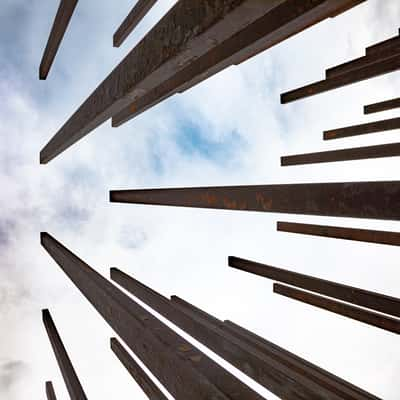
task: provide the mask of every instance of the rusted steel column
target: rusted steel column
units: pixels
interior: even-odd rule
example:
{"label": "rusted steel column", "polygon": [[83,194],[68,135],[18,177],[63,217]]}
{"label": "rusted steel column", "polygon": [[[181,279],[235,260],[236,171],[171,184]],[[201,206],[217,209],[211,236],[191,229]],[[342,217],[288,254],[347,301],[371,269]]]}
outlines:
{"label": "rusted steel column", "polygon": [[[49,311],[46,309],[42,311],[43,322],[59,366],[71,400],[87,400],[86,396],[79,380],[57,330]],[[46,389],[47,391],[47,384]]]}
{"label": "rusted steel column", "polygon": [[277,222],[277,230],[284,232],[294,233],[342,239],[381,244],[400,246],[400,232],[382,231],[372,230],[330,226],[287,222]]}
{"label": "rusted steel column", "polygon": [[385,313],[400,317],[400,299],[374,292],[342,284],[302,274],[236,257],[228,256],[228,264],[230,267],[291,285],[351,303]]}
{"label": "rusted steel column", "polygon": [[344,303],[303,291],[290,287],[279,284],[274,284],[273,289],[274,293],[280,294],[286,297],[306,303],[314,306],[367,324],[373,326],[398,334],[400,333],[400,320],[386,316]]}
{"label": "rusted steel column", "polygon": [[[40,162],[45,164],[112,116],[118,113],[141,97],[163,85],[172,78],[177,80],[175,88],[172,92],[181,90],[184,85],[200,81],[233,64],[237,64],[283,40],[332,15],[346,6],[357,5],[362,0],[273,0],[267,1],[237,0],[204,1],[180,0],[174,6],[140,42],[96,89],[44,147],[40,154]],[[196,69],[198,75],[181,78],[178,74],[198,59],[205,63],[203,67]],[[160,98],[164,98],[168,95],[163,91]],[[208,60],[200,59],[207,54]]]}
{"label": "rusted steel column", "polygon": [[135,302],[66,248],[47,233],[41,233],[41,242],[43,246],[72,281],[106,321],[124,341],[175,399],[180,400],[194,399],[199,400],[209,399],[222,400],[233,400],[250,399],[259,400],[264,399],[176,333]]}
{"label": "rusted steel column", "polygon": [[114,353],[146,395],[149,400],[167,400],[167,397],[163,393],[140,366],[129,354],[124,348],[120,342],[115,338],[111,338],[110,343],[111,348]]}
{"label": "rusted steel column", "polygon": [[281,104],[284,104],[315,95],[322,93],[365,80],[396,71],[400,69],[400,55],[395,55],[395,56],[385,59],[381,62],[368,65],[328,79],[319,81],[281,94]]}
{"label": "rusted steel column", "polygon": [[335,139],[348,137],[379,132],[383,132],[391,130],[400,129],[400,118],[392,118],[390,119],[376,121],[358,125],[351,126],[347,127],[324,131],[323,138],[325,140]]}
{"label": "rusted steel column", "polygon": [[114,34],[113,37],[113,47],[119,47],[145,16],[157,1],[158,0],[138,0],[135,5]]}
{"label": "rusted steel column", "polygon": [[359,399],[376,398],[360,389],[348,391],[350,386],[345,384],[338,378],[328,381],[319,379],[310,373],[305,373],[301,367],[285,362],[277,355],[244,341],[231,333],[225,327],[223,322],[188,303],[174,296],[171,301],[135,279],[114,268],[111,271],[111,278],[148,305],[233,365],[264,386],[279,397],[285,399],[327,399]]}
{"label": "rusted steel column", "polygon": [[75,8],[77,4],[78,0],[61,0],[59,6],[51,31],[48,40],[41,62],[39,69],[39,79],[42,80],[46,79],[57,52],[66,30]]}
{"label": "rusted steel column", "polygon": [[400,181],[381,181],[375,182],[321,183],[241,186],[211,187],[156,189],[120,190],[110,192],[110,202],[160,205],[171,206],[252,211],[346,217],[400,220]]}
{"label": "rusted steel column", "polygon": [[364,114],[370,114],[372,113],[385,111],[400,107],[400,98],[396,98],[394,99],[388,100],[371,104],[364,106]]}
{"label": "rusted steel column", "polygon": [[287,166],[320,163],[357,160],[400,156],[400,143],[391,143],[388,144],[354,148],[335,150],[311,153],[299,154],[281,157],[281,166]]}
{"label": "rusted steel column", "polygon": [[53,386],[51,381],[47,381],[45,384],[47,400],[57,400]]}

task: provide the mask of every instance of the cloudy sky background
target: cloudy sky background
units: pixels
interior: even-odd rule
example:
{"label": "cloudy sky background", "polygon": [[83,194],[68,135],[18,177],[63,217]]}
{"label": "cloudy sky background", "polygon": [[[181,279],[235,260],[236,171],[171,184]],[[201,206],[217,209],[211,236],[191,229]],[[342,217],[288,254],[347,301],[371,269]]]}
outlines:
{"label": "cloudy sky background", "polygon": [[[396,0],[371,0],[336,18],[324,21],[239,66],[231,67],[181,95],[174,96],[120,128],[112,130],[109,121],[47,165],[39,165],[39,151],[82,102],[175,1],[161,0],[119,50],[112,47],[112,35],[132,6],[132,0],[79,2],[47,81],[38,81],[38,67],[58,5],[58,1],[3,0],[0,9],[0,132],[3,144],[0,148],[1,213],[0,218],[0,399],[45,398],[44,382],[52,379],[59,399],[69,398],[41,321],[41,308],[49,308],[89,399],[126,398],[146,398],[108,348],[112,331],[40,246],[38,232],[46,230],[106,277],[110,267],[119,267],[165,295],[175,294],[219,317],[236,322],[386,400],[399,400],[400,348],[396,335],[272,294],[272,281],[227,268],[227,255],[235,255],[399,297],[399,250],[393,247],[295,235],[276,232],[276,220],[296,221],[399,231],[399,223],[364,220],[111,204],[107,201],[109,189],[154,187],[398,179],[399,163],[397,158],[280,168],[280,155],[397,141],[398,130],[323,143],[322,130],[396,116],[394,111],[364,117],[362,105],[398,96],[399,75],[395,73],[287,105],[279,105],[279,93],[322,78],[325,68],[362,55],[366,46],[395,35],[399,27],[400,3]],[[245,380],[269,399],[276,398],[256,384]]]}

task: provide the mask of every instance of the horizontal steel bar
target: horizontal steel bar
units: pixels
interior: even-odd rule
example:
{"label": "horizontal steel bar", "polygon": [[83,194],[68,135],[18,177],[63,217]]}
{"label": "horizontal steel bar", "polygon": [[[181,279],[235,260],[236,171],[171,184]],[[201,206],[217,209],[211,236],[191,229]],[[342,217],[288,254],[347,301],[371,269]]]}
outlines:
{"label": "horizontal steel bar", "polygon": [[364,106],[364,114],[369,114],[377,112],[385,111],[400,107],[400,98],[394,98],[396,99],[392,99],[384,101],[371,104]]}
{"label": "horizontal steel bar", "polygon": [[321,225],[306,224],[289,222],[277,222],[277,229],[278,231],[302,234],[350,240],[380,244],[400,246],[400,232],[382,231],[350,228]]}
{"label": "horizontal steel bar", "polygon": [[138,0],[135,5],[114,34],[113,37],[113,47],[119,47],[129,35],[141,21],[154,5],[158,0]]}
{"label": "horizontal steel bar", "polygon": [[51,381],[47,381],[45,384],[46,394],[47,400],[57,400],[53,386]]}
{"label": "horizontal steel bar", "polygon": [[39,69],[39,79],[44,80],[47,78],[48,74],[60,45],[64,35],[73,13],[78,2],[78,0],[61,0],[59,5],[55,19],[52,26],[46,47],[43,54]]}
{"label": "horizontal steel bar", "polygon": [[158,189],[122,190],[110,192],[110,201],[112,202],[190,207],[236,210],[331,216],[396,220],[400,220],[400,210],[398,206],[400,199],[400,181],[382,181],[378,182],[317,183],[241,186],[209,187]]}
{"label": "horizontal steel bar", "polygon": [[326,280],[279,268],[236,257],[230,256],[228,259],[228,265],[233,268],[287,284],[334,298],[398,317],[400,316],[400,299],[374,292]]}
{"label": "horizontal steel bar", "polygon": [[167,397],[163,393],[151,379],[142,368],[130,355],[116,338],[110,338],[110,344],[111,348],[114,353],[146,395],[149,400],[167,400]]}
{"label": "horizontal steel bar", "polygon": [[366,48],[366,54],[369,55],[378,53],[382,52],[386,52],[387,49],[393,47],[393,44],[398,42],[400,35],[400,30],[399,28],[398,35],[385,40],[377,43]]}
{"label": "horizontal steel bar", "polygon": [[398,55],[388,58],[378,63],[375,63],[328,79],[319,81],[281,94],[281,104],[286,104],[301,99],[312,96],[342,87],[376,77],[399,70],[400,68],[400,55]]}
{"label": "horizontal steel bar", "polygon": [[290,287],[279,284],[273,284],[273,292],[298,301],[344,316],[367,324],[379,328],[398,334],[400,333],[400,320],[386,316],[357,307],[356,307],[320,296],[315,295],[311,293],[303,291]]}
{"label": "horizontal steel bar", "polygon": [[281,157],[281,166],[288,166],[321,163],[357,160],[361,160],[379,158],[400,156],[400,143],[391,143],[387,144],[363,147],[344,149],[319,152],[293,155]]}
{"label": "horizontal steel bar", "polygon": [[59,334],[48,309],[43,309],[42,314],[43,322],[45,327],[52,347],[66,386],[71,399],[72,400],[88,400],[84,391],[66,350]]}

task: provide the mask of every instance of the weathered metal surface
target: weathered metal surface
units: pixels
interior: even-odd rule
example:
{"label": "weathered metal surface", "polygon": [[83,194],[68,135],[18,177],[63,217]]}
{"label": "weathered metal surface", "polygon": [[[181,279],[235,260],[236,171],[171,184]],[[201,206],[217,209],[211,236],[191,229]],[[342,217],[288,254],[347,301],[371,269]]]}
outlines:
{"label": "weathered metal surface", "polygon": [[53,25],[51,29],[47,44],[43,54],[39,69],[39,79],[44,80],[47,78],[50,69],[52,65],[57,52],[66,30],[75,8],[79,0],[61,0],[58,9]]}
{"label": "weathered metal surface", "polygon": [[41,233],[41,242],[43,246],[82,293],[128,346],[139,358],[175,399],[180,400],[194,399],[199,400],[211,399],[220,400],[247,399],[262,400],[261,396],[256,393],[164,324],[90,267],[47,233]]}
{"label": "weathered metal surface", "polygon": [[281,103],[284,104],[308,97],[322,93],[365,80],[396,71],[400,69],[400,55],[396,55],[386,59],[378,63],[371,64],[361,68],[324,80],[319,81],[281,94]]}
{"label": "weathered metal surface", "polygon": [[224,323],[181,299],[174,296],[171,301],[135,279],[114,268],[111,271],[111,278],[142,301],[209,348],[282,399],[359,399],[376,398],[358,389],[349,392],[349,387],[341,384],[341,379],[320,381],[309,374],[304,374],[302,369],[281,360],[277,355],[259,348],[253,344],[246,342],[229,332],[225,327]]}
{"label": "weathered metal surface", "polygon": [[364,114],[368,114],[389,110],[400,107],[400,98],[396,98],[394,99],[388,100],[371,104],[364,106]]}
{"label": "weathered metal surface", "polygon": [[51,381],[47,381],[45,384],[45,385],[47,400],[57,400],[53,386]]}
{"label": "weathered metal surface", "polygon": [[281,157],[281,166],[288,166],[321,163],[357,160],[371,159],[375,158],[394,157],[400,155],[400,143],[390,143],[390,144],[344,149],[302,154],[293,155]]}
{"label": "weathered metal surface", "polygon": [[350,240],[380,244],[400,246],[400,232],[370,230],[368,229],[360,229],[341,227],[308,224],[288,222],[277,222],[277,231],[310,235]]}
{"label": "weathered metal surface", "polygon": [[393,48],[394,45],[397,44],[400,38],[400,28],[398,34],[398,35],[385,40],[377,43],[366,48],[366,55],[377,54],[377,53],[386,52],[387,50],[388,49]]}
{"label": "weathered metal surface", "polygon": [[391,130],[400,129],[400,118],[390,118],[392,119],[381,120],[347,127],[324,131],[323,138],[324,140],[328,140],[341,138],[360,135],[374,133],[379,132],[383,132]]}
{"label": "weathered metal surface", "polygon": [[279,284],[273,284],[273,292],[295,300],[341,315],[367,324],[379,328],[398,334],[400,333],[400,320],[386,316],[344,303],[303,291],[290,287]]}
{"label": "weathered metal surface", "polygon": [[113,37],[113,47],[119,47],[129,35],[141,21],[150,10],[157,1],[158,0],[138,0],[135,5],[114,34]]}
{"label": "weathered metal surface", "polygon": [[[87,400],[87,398],[75,371],[58,332],[50,314],[49,310],[45,309],[42,313],[43,322],[45,327],[52,347],[59,366],[71,400]],[[46,389],[47,391],[47,384]]]}
{"label": "weathered metal surface", "polygon": [[110,202],[190,207],[250,211],[302,214],[330,216],[398,220],[400,219],[400,181],[381,181],[377,182],[316,183],[304,184],[265,185],[185,188],[157,189],[120,190],[110,192]]}
{"label": "weathered metal surface", "polygon": [[141,367],[130,355],[124,348],[120,342],[115,338],[111,338],[110,343],[111,348],[114,353],[146,395],[149,400],[167,400],[167,398]]}
{"label": "weathered metal surface", "polygon": [[[118,113],[130,104],[166,82],[199,58],[209,53],[207,57],[219,56],[220,51],[224,51],[224,56],[208,64],[211,71],[205,70],[203,77],[191,76],[188,80],[191,84],[207,77],[232,64],[238,63],[256,54],[294,34],[332,15],[343,7],[358,4],[360,0],[276,0],[266,1],[244,0],[211,0],[196,2],[189,0],[180,0],[172,8],[108,76],[52,138],[42,150],[40,154],[40,162],[45,164],[112,116]],[[276,26],[268,15],[274,8],[279,8],[276,18],[286,16],[287,24]],[[268,17],[273,29],[264,20]],[[178,84],[177,90],[181,90],[183,85]],[[246,36],[252,32],[250,40]],[[211,52],[218,46],[217,52]],[[219,47],[225,42],[226,47]]]}
{"label": "weathered metal surface", "polygon": [[384,313],[400,317],[400,299],[374,292],[330,281],[275,267],[236,257],[230,256],[228,259],[228,265],[233,268],[281,282],[324,295],[378,311]]}

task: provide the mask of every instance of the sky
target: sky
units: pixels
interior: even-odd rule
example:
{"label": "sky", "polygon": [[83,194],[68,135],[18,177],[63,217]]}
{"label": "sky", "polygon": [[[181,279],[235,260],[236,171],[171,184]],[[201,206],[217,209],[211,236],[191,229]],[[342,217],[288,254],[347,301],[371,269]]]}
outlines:
{"label": "sky", "polygon": [[[173,4],[172,0],[160,0],[119,50],[112,47],[112,35],[132,7],[130,0],[88,0],[79,2],[46,82],[38,79],[39,64],[59,2],[47,0],[2,0],[0,11],[0,132],[3,144],[0,148],[0,399],[45,398],[44,381],[52,380],[59,399],[69,398],[41,320],[41,309],[49,308],[89,399],[146,398],[109,349],[109,338],[113,332],[39,244],[39,232],[47,231],[107,278],[111,267],[118,267],[166,296],[178,295],[219,318],[230,319],[385,400],[399,400],[400,348],[396,335],[272,294],[272,281],[228,268],[227,257],[233,255],[399,297],[400,277],[398,262],[399,250],[395,247],[289,234],[275,231],[277,220],[399,231],[399,222],[162,207],[108,203],[109,190],[154,187],[383,180],[398,180],[399,158],[395,158],[280,168],[281,155],[394,142],[399,132],[378,133],[323,143],[321,131],[399,115],[394,110],[370,116],[362,113],[363,105],[399,96],[400,73],[390,74],[286,105],[279,104],[279,93],[322,79],[326,68],[363,55],[365,47],[397,34],[400,17],[400,3],[396,0],[370,0],[335,18],[328,19],[237,66],[232,66],[180,95],[176,95],[117,129],[107,122],[45,166],[39,164],[39,151],[73,112]],[[270,400],[277,398],[213,354],[209,354]]]}

